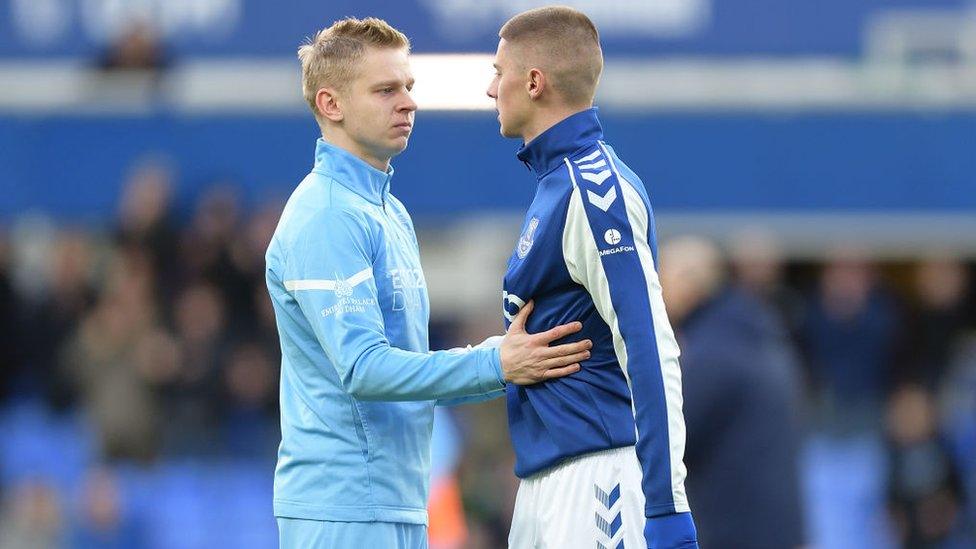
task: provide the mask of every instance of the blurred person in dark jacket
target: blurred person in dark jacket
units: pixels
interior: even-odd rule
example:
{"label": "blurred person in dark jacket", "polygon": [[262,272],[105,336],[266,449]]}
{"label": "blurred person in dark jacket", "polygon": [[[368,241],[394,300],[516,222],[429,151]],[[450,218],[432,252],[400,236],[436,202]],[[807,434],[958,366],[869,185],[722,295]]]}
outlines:
{"label": "blurred person in dark jacket", "polygon": [[670,318],[674,319],[683,353],[684,407],[688,433],[686,458],[689,471],[688,493],[694,503],[702,547],[764,549],[796,548],[805,542],[800,500],[797,457],[800,436],[797,415],[799,398],[795,362],[785,330],[775,314],[750,292],[725,284],[721,254],[710,242],[692,237],[674,238],[661,250],[660,275]]}
{"label": "blurred person in dark jacket", "polygon": [[16,345],[24,361],[17,390],[20,396],[39,396],[51,409],[64,411],[73,404],[77,396],[60,365],[60,353],[84,317],[90,312],[96,301],[93,277],[97,260],[96,247],[90,235],[82,231],[63,230],[56,237],[49,255],[49,264],[44,292],[22,308]]}
{"label": "blurred person in dark jacket", "polygon": [[210,187],[198,198],[192,222],[182,235],[181,260],[186,269],[187,281],[205,281],[218,289],[226,310],[227,331],[242,335],[251,327],[256,313],[251,299],[255,287],[264,288],[264,252],[258,249],[264,250],[270,240],[280,210],[275,212],[276,216],[268,229],[266,219],[243,219],[238,188],[227,181]]}
{"label": "blurred person in dark jacket", "polygon": [[853,250],[840,250],[833,253],[823,268],[817,290],[809,299],[802,332],[809,375],[813,385],[819,418],[819,427],[828,433],[841,436],[876,435],[880,432],[884,396],[890,388],[900,319],[893,298],[880,283],[873,267],[861,253]]}
{"label": "blurred person in dark jacket", "polygon": [[219,404],[216,397],[220,394],[221,358],[228,349],[226,329],[227,318],[226,303],[217,287],[207,282],[197,281],[184,288],[178,295],[174,304],[174,332],[180,348],[178,369],[160,391],[167,418],[164,435],[164,452],[174,455],[187,454],[197,456],[211,455],[220,449],[215,443],[219,422]]}
{"label": "blurred person in dark jacket", "polygon": [[958,345],[958,352],[950,361],[944,385],[940,395],[940,410],[944,419],[945,432],[952,448],[956,463],[960,465],[966,491],[963,532],[968,531],[971,546],[976,546],[976,332],[971,332],[962,338]]}
{"label": "blurred person in dark jacket", "polygon": [[937,411],[931,394],[920,385],[903,385],[893,393],[888,403],[887,415],[888,481],[887,499],[888,509],[895,527],[896,536],[902,547],[913,549],[942,549],[964,547],[962,540],[957,541],[962,515],[964,488],[960,473],[946,440],[940,431]]}
{"label": "blurred person in dark jacket", "polygon": [[917,265],[913,274],[913,284],[917,298],[909,319],[909,327],[902,341],[904,346],[899,353],[898,370],[896,374],[898,382],[919,383],[930,390],[937,390],[944,380],[951,359],[957,353],[962,336],[972,323],[973,316],[967,302],[969,281],[969,272],[962,262],[948,255],[927,258]]}
{"label": "blurred person in dark jacket", "polygon": [[20,306],[18,296],[13,287],[8,265],[9,249],[9,244],[6,233],[0,232],[0,406],[4,403],[12,391],[15,372],[19,369],[21,361],[18,348],[16,344],[19,327]]}
{"label": "blurred person in dark jacket", "polygon": [[744,229],[733,236],[729,253],[733,276],[736,285],[754,295],[772,307],[779,314],[791,337],[796,337],[802,320],[803,304],[802,295],[793,287],[787,284],[784,278],[784,265],[783,252],[776,236],[770,231],[757,227]]}
{"label": "blurred person in dark jacket", "polygon": [[221,387],[219,391],[224,443],[228,452],[235,456],[252,456],[258,458],[274,459],[276,446],[280,438],[277,422],[277,365],[260,344],[249,342],[239,342],[224,356]]}
{"label": "blurred person in dark jacket", "polygon": [[119,206],[117,226],[115,232],[115,243],[123,250],[139,250],[148,254],[155,277],[156,299],[161,304],[168,302],[173,296],[178,278],[178,264],[177,257],[178,235],[172,221],[172,199],[174,183],[174,173],[167,163],[157,158],[147,158],[137,163],[125,184]]}

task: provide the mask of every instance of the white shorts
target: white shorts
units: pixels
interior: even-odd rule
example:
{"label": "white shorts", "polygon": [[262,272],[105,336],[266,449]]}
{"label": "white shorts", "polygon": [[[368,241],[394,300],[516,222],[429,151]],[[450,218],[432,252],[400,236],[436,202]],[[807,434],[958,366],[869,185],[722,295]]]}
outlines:
{"label": "white shorts", "polygon": [[644,497],[641,486],[642,475],[635,449],[633,446],[591,453],[571,459],[520,481],[508,543],[510,549],[609,549],[646,547],[644,536]]}

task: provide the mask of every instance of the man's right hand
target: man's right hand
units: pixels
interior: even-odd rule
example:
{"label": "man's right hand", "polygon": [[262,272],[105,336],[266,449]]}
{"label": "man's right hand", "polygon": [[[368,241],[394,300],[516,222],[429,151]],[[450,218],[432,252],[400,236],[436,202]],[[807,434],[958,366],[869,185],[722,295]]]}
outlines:
{"label": "man's right hand", "polygon": [[503,376],[506,382],[522,385],[528,385],[569,375],[580,370],[580,362],[589,358],[592,342],[587,340],[550,347],[551,342],[582,330],[582,322],[568,323],[538,334],[528,334],[525,329],[525,323],[534,306],[533,301],[529,301],[519,312],[512,322],[500,345],[500,354]]}

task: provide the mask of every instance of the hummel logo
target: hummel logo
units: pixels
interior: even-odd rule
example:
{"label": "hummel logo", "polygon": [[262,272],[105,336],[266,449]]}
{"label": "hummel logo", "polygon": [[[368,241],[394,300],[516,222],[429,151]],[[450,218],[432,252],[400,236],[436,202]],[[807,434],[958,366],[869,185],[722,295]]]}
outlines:
{"label": "hummel logo", "polygon": [[607,549],[611,547],[618,549],[623,549],[625,543],[621,538],[614,546],[614,540],[623,535],[622,528],[622,512],[617,504],[621,495],[619,482],[608,492],[601,489],[598,485],[594,485],[596,499],[599,503],[596,510],[595,517],[596,527],[606,538],[597,540],[597,549]]}
{"label": "hummel logo", "polygon": [[611,187],[609,191],[603,197],[590,190],[587,190],[587,196],[589,201],[604,212],[606,213],[617,197],[616,187]]}
{"label": "hummel logo", "polygon": [[580,159],[574,161],[577,165],[589,162],[600,156],[601,152],[599,148],[589,155]]}
{"label": "hummel logo", "polygon": [[597,162],[590,164],[586,164],[580,165],[577,167],[581,170],[593,170],[607,166],[606,165],[606,160],[602,159]]}
{"label": "hummel logo", "polygon": [[582,178],[592,182],[598,185],[602,185],[605,180],[610,177],[611,171],[608,169],[597,173],[580,172]]}
{"label": "hummel logo", "polygon": [[598,485],[594,485],[596,499],[602,503],[608,510],[612,508],[619,499],[620,495],[620,486],[618,482],[608,493],[601,489]]}

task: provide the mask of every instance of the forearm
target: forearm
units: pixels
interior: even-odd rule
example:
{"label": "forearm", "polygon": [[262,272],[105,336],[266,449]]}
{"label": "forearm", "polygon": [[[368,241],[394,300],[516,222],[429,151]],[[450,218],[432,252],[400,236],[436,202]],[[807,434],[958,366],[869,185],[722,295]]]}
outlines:
{"label": "forearm", "polygon": [[438,400],[478,397],[504,390],[504,383],[502,378],[498,350],[493,348],[477,349],[462,353],[443,351],[431,353],[415,353],[378,343],[368,348],[356,357],[343,380],[346,391],[359,400],[403,401]]}

